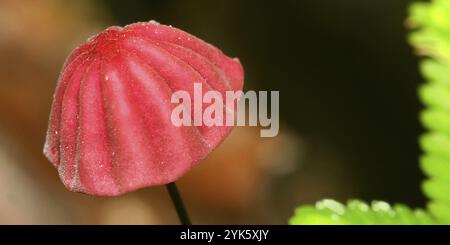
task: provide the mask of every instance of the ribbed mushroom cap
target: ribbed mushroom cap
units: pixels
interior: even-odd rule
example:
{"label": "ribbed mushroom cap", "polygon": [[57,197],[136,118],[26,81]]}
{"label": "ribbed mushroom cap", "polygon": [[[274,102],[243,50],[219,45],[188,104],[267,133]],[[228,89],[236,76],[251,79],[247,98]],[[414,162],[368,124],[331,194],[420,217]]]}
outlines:
{"label": "ribbed mushroom cap", "polygon": [[175,126],[171,120],[171,112],[177,105],[171,102],[171,96],[175,91],[182,90],[187,91],[193,99],[193,83],[202,83],[203,94],[210,90],[219,91],[224,97],[227,90],[241,90],[243,85],[243,69],[239,60],[228,57],[215,47],[181,30],[153,22],[137,23],[122,27],[111,27],[86,42],[71,53],[63,66],[54,96],[44,150],[46,157],[55,165],[64,184],[69,190],[95,195],[115,196],[147,186],[167,184],[176,180],[187,172],[221,143],[233,127],[223,126]]}

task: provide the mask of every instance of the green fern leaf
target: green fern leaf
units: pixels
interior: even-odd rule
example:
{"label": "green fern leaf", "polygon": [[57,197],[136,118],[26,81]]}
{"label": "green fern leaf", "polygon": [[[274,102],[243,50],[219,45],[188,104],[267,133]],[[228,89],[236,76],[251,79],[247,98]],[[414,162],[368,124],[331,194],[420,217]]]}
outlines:
{"label": "green fern leaf", "polygon": [[402,224],[406,225],[435,224],[434,220],[425,212],[421,210],[413,210],[403,205],[396,205],[392,208],[388,203],[381,201],[375,201],[370,205],[364,202],[357,200],[352,200],[348,202],[346,206],[336,201],[330,199],[326,199],[319,202],[315,206],[303,206],[296,209],[295,214],[290,220],[289,223],[293,225],[321,224],[340,225],[378,225],[386,224],[384,225]]}
{"label": "green fern leaf", "polygon": [[420,160],[422,169],[429,178],[423,182],[423,189],[425,193],[430,199],[427,208],[435,217],[440,222],[446,224],[450,224],[450,0],[435,0],[430,3],[419,3],[413,4],[410,10],[410,17],[408,21],[416,30],[411,34],[410,39],[411,44],[415,47],[418,52],[428,58],[421,62],[421,69],[422,73],[428,82],[419,89],[419,95],[426,107],[421,114],[421,121],[429,132],[428,132],[421,137],[420,141],[424,154]]}

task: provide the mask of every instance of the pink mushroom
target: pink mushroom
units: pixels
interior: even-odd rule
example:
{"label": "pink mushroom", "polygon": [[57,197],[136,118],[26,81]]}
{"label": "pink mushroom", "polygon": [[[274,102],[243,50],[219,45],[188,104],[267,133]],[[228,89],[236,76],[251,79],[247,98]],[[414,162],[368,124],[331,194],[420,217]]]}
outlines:
{"label": "pink mushroom", "polygon": [[241,90],[243,86],[243,69],[238,59],[228,57],[215,47],[187,33],[175,28],[151,21],[143,23],[136,23],[123,27],[111,27],[90,39],[71,53],[62,68],[54,96],[44,150],[46,156],[58,170],[61,180],[69,190],[99,196],[116,196],[147,186],[167,184],[176,181],[218,146],[229,133],[232,127],[222,126],[174,126],[171,120],[171,113],[176,104],[171,103],[171,96],[174,91],[183,90],[193,94],[193,83],[202,83],[203,93],[213,89],[220,92]]}

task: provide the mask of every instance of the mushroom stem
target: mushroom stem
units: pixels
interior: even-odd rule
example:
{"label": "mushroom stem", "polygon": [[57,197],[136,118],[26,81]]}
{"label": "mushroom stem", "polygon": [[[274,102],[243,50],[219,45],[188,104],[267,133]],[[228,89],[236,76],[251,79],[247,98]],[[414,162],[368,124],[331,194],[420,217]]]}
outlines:
{"label": "mushroom stem", "polygon": [[182,225],[191,225],[191,223],[187,212],[184,206],[183,202],[179,193],[176,185],[175,182],[170,182],[172,183],[166,184],[167,189],[169,193],[174,206],[177,212],[180,221]]}

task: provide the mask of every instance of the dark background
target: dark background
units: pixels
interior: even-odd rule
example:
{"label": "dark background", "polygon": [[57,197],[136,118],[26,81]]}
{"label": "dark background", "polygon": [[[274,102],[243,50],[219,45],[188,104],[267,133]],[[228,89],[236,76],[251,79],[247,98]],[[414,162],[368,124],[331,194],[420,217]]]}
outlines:
{"label": "dark background", "polygon": [[245,68],[246,81],[245,88],[255,90],[280,90],[281,119],[305,138],[319,138],[336,148],[342,159],[339,167],[346,169],[348,177],[352,179],[360,191],[360,197],[364,199],[379,199],[416,205],[424,205],[424,198],[420,191],[419,183],[423,178],[418,167],[419,150],[416,138],[422,130],[417,117],[420,106],[417,98],[416,89],[421,80],[417,67],[417,60],[406,41],[407,32],[404,23],[407,13],[407,0],[349,0],[231,1],[205,1],[104,1],[111,11],[118,24],[122,25],[142,20],[154,19],[164,24],[169,24],[194,34],[223,49],[226,54],[239,57]]}

